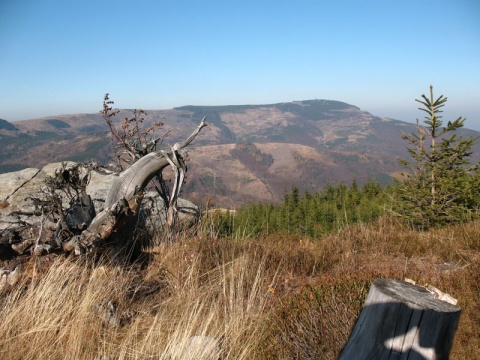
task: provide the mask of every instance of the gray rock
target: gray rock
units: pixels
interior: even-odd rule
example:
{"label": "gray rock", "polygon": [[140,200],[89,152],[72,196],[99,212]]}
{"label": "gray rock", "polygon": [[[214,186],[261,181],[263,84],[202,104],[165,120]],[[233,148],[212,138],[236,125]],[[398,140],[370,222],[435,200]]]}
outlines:
{"label": "gray rock", "polygon": [[[50,176],[54,175],[56,169],[60,167],[62,163],[50,163],[40,170],[31,168],[22,170],[17,172],[8,173],[0,175],[0,183],[7,183],[9,186],[2,187],[2,191],[0,194],[0,203],[2,202],[6,205],[0,207],[0,214],[6,215],[16,212],[33,212],[34,208],[33,204],[29,197],[39,194],[45,186],[45,179]],[[69,162],[68,165],[73,165],[73,162]]]}
{"label": "gray rock", "polygon": [[0,202],[9,198],[15,191],[23,186],[35,176],[40,170],[35,168],[28,168],[20,171],[2,174],[0,174],[0,185],[1,183],[0,192]]}
{"label": "gray rock", "polygon": [[[145,194],[140,210],[139,217],[139,221],[143,228],[151,234],[158,235],[162,233],[167,216],[165,204],[162,198],[156,192],[150,191]],[[177,223],[179,230],[183,230],[191,228],[196,222],[200,214],[198,207],[190,201],[181,198],[177,200],[178,219]]]}
{"label": "gray rock", "polygon": [[87,192],[91,197],[94,203],[96,212],[98,213],[104,209],[105,200],[111,186],[113,182],[117,176],[112,174],[108,175],[104,175],[94,171],[92,171],[90,181],[87,187]]}
{"label": "gray rock", "polygon": [[[31,224],[39,224],[41,220],[38,216],[33,215],[34,206],[29,197],[39,194],[45,186],[44,181],[49,176],[53,176],[56,169],[61,168],[62,162],[48,164],[40,170],[32,168],[0,175],[0,228],[0,232],[19,219]],[[166,216],[164,202],[156,192],[147,192],[142,203],[139,216],[144,227],[148,232],[157,233],[162,230],[166,220]],[[90,181],[87,187],[87,194],[91,196],[97,214],[104,209],[105,200],[116,175],[104,175],[92,170]],[[179,199],[177,204],[179,219],[179,223],[183,227],[192,227],[199,215],[199,208],[189,200]],[[66,200],[64,205],[66,209],[69,205]],[[68,165],[76,164],[69,161]]]}

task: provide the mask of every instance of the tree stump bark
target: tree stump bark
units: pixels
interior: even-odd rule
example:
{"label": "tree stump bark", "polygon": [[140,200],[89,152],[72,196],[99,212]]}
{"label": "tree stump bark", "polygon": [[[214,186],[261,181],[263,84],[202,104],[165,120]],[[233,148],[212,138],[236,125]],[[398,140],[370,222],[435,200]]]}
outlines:
{"label": "tree stump bark", "polygon": [[339,360],[374,359],[406,359],[410,360],[441,359],[448,359],[454,336],[458,323],[461,308],[437,299],[434,295],[425,288],[401,281],[388,279],[375,279],[371,287],[364,306],[347,343],[340,356]]}

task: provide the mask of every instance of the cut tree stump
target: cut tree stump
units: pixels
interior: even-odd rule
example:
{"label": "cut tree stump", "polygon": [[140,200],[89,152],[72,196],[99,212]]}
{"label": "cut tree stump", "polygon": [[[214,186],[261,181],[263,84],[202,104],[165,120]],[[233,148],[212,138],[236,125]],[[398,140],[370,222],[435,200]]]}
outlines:
{"label": "cut tree stump", "polygon": [[347,343],[340,356],[339,360],[374,359],[406,359],[411,360],[422,359],[448,359],[454,336],[458,324],[461,308],[436,298],[434,294],[423,287],[415,285],[402,281],[387,279],[375,279],[371,287],[364,306]]}

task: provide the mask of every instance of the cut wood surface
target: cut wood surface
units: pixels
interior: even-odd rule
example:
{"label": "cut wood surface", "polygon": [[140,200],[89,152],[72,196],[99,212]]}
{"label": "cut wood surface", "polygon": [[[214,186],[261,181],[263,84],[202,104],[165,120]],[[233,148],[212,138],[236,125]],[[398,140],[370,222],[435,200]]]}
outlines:
{"label": "cut wood surface", "polygon": [[340,356],[340,360],[365,359],[406,359],[410,360],[419,359],[448,359],[454,336],[458,323],[461,308],[438,299],[424,287],[413,285],[407,282],[389,279],[376,279],[371,287],[364,306],[347,343]]}

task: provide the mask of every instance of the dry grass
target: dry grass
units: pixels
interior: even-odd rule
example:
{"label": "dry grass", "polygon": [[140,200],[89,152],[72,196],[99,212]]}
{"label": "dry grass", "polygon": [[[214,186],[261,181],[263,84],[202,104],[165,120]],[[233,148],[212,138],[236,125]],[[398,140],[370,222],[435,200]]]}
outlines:
{"label": "dry grass", "polygon": [[201,358],[202,354],[185,355],[182,350],[192,336],[203,335],[218,339],[218,349],[224,359],[335,359],[340,352],[360,311],[370,284],[377,277],[401,279],[408,276],[421,284],[429,283],[457,298],[463,310],[451,355],[451,359],[480,358],[480,340],[478,333],[480,322],[480,272],[479,267],[480,221],[423,233],[414,231],[388,219],[382,219],[373,224],[352,226],[336,234],[316,240],[278,234],[266,238],[245,240],[183,238],[172,244],[161,244],[148,252],[148,261],[141,264],[125,266],[113,260],[64,259],[59,257],[41,273],[31,262],[26,268],[23,282],[1,296],[0,358],[17,359],[93,359],[108,355],[110,359]]}
{"label": "dry grass", "polygon": [[288,246],[289,257],[297,256],[297,261],[290,259],[290,270],[278,276],[276,305],[272,307],[266,322],[271,329],[264,334],[263,350],[258,357],[276,359],[336,359],[346,342],[373,280],[380,277],[397,279],[410,278],[423,285],[430,284],[458,298],[462,313],[451,354],[451,359],[480,358],[480,340],[478,333],[480,322],[480,268],[480,223],[476,222],[422,233],[407,228],[388,219],[381,219],[374,224],[351,226],[335,235],[316,241],[283,239],[284,247]]}
{"label": "dry grass", "polygon": [[[225,358],[246,359],[256,345],[257,333],[255,320],[263,311],[266,299],[267,285],[263,283],[264,265],[261,259],[255,257],[239,256],[234,259],[225,258],[222,262],[208,268],[201,262],[202,254],[194,251],[199,244],[182,243],[157,247],[151,255],[153,259],[148,267],[142,271],[138,266],[123,267],[104,261],[91,262],[56,259],[46,272],[18,286],[2,298],[0,334],[0,358],[19,359],[92,359],[103,356],[116,359],[182,358],[182,349],[192,335],[204,335],[219,339]],[[200,359],[200,354],[192,353],[187,358]]]}

